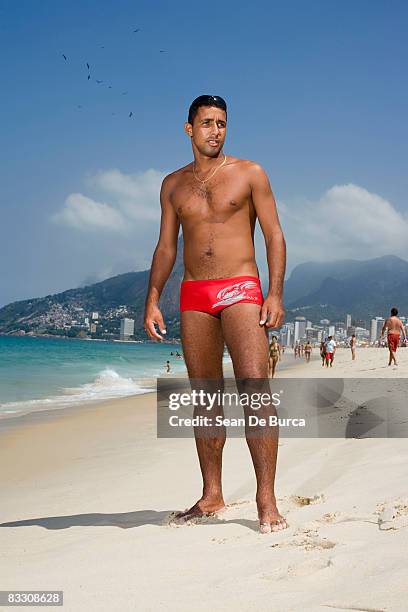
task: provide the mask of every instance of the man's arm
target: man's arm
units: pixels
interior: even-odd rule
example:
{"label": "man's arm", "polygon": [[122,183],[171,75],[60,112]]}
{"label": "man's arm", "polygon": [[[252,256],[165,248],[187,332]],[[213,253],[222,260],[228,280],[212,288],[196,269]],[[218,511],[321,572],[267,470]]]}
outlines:
{"label": "man's arm", "polygon": [[381,331],[380,337],[382,337],[384,334],[388,325],[388,323],[389,319],[387,318],[384,323]]}
{"label": "man's arm", "polygon": [[149,338],[163,340],[162,336],[156,332],[154,324],[158,324],[161,333],[166,334],[165,326],[162,314],[158,306],[160,296],[173,268],[177,253],[177,242],[180,223],[179,219],[170,201],[170,192],[172,181],[171,175],[164,179],[161,188],[160,196],[161,212],[161,219],[159,239],[153,256],[145,305],[144,326]]}
{"label": "man's arm", "polygon": [[269,289],[262,308],[260,324],[269,327],[279,327],[283,322],[284,318],[283,295],[283,286],[286,264],[286,244],[280,224],[275,201],[268,177],[262,167],[257,164],[252,164],[250,170],[250,180],[253,202],[265,240],[269,273]]}

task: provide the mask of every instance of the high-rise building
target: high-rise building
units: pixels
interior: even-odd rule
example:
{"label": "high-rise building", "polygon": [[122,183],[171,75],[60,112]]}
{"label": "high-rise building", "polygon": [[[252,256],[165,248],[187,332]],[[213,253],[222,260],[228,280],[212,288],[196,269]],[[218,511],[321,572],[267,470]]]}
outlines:
{"label": "high-rise building", "polygon": [[306,321],[305,317],[296,317],[295,321],[294,332],[294,343],[295,343],[305,338],[306,325]]}
{"label": "high-rise building", "polygon": [[335,327],[334,325],[330,325],[328,329],[328,335],[330,336],[334,336],[335,334]]}
{"label": "high-rise building", "polygon": [[120,340],[129,340],[131,336],[135,335],[134,334],[134,320],[129,318],[123,318],[120,322]]}
{"label": "high-rise building", "polygon": [[377,339],[377,331],[378,323],[377,319],[371,319],[370,330],[370,342],[375,342]]}
{"label": "high-rise building", "polygon": [[346,322],[345,320],[346,327],[346,331],[350,326],[351,328],[351,314],[346,314]]}

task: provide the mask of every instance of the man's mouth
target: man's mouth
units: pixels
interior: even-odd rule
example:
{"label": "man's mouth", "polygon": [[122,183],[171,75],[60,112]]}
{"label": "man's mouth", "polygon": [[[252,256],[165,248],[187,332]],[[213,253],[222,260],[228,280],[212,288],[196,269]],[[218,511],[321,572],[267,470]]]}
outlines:
{"label": "man's mouth", "polygon": [[215,146],[219,145],[219,142],[221,141],[215,140],[209,140],[207,141],[211,146]]}

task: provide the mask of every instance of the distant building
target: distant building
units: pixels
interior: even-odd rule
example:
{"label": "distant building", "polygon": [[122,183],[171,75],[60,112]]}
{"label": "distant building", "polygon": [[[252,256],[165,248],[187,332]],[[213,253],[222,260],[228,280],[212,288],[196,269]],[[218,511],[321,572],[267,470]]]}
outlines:
{"label": "distant building", "polygon": [[92,317],[91,315],[92,320],[98,320],[99,317],[98,312],[92,312]]}
{"label": "distant building", "polygon": [[134,334],[134,320],[129,318],[123,318],[120,322],[120,340],[129,340],[131,336],[135,335]]}
{"label": "distant building", "polygon": [[335,336],[335,327],[334,325],[330,325],[328,329],[328,335],[331,336]]}
{"label": "distant building", "polygon": [[282,328],[281,335],[281,344],[286,347],[291,346],[291,341],[292,337],[291,330],[288,326],[285,326],[283,330]]}
{"label": "distant building", "polygon": [[346,314],[346,318],[345,322],[346,330],[351,327],[351,314]]}
{"label": "distant building", "polygon": [[375,342],[377,339],[377,333],[378,323],[377,319],[371,319],[370,330],[370,342]]}
{"label": "distant building", "polygon": [[95,323],[91,323],[90,327],[90,331],[92,334],[96,333],[96,331],[97,327]]}
{"label": "distant building", "polygon": [[298,342],[305,338],[306,334],[306,321],[305,317],[296,317],[294,327],[294,343]]}

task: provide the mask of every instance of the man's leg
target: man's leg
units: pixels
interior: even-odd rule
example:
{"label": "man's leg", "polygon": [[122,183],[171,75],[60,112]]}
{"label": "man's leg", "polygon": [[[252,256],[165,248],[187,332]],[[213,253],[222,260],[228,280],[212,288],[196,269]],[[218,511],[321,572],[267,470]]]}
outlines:
{"label": "man's leg", "polygon": [[[212,315],[197,311],[182,311],[181,316],[181,338],[184,356],[188,374],[193,386],[200,382],[191,379],[209,379],[220,381],[220,387],[223,379],[222,362],[224,343],[220,320]],[[217,427],[218,437],[200,437],[195,427],[195,440],[203,481],[203,495],[188,511],[177,514],[176,519],[187,520],[223,508],[225,504],[223,499],[221,478],[222,464],[222,454],[226,436],[224,427]]]}
{"label": "man's leg", "polygon": [[[254,304],[246,303],[237,303],[222,310],[221,319],[223,333],[233,364],[235,377],[239,379],[258,378],[267,379],[267,363],[268,343],[267,330],[259,325],[260,315],[260,307]],[[260,523],[262,532],[278,531],[287,527],[285,519],[279,514],[276,504],[274,486],[277,458],[278,436],[266,436],[255,438],[247,437],[247,442],[251,455],[255,470],[257,482],[257,491],[256,498]]]}

